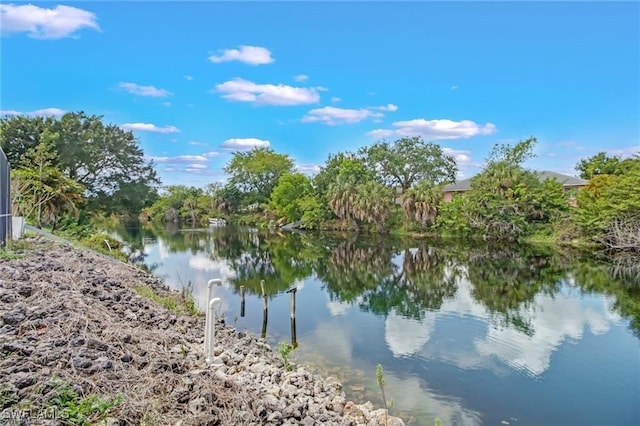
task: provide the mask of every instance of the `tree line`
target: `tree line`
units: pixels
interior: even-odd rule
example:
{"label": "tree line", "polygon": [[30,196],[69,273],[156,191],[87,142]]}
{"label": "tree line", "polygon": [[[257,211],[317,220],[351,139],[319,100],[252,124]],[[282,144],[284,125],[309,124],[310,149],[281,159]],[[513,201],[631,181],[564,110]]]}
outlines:
{"label": "tree line", "polygon": [[[304,229],[345,229],[363,231],[392,232],[401,229],[407,232],[444,234],[452,237],[512,240],[532,237],[570,241],[580,240],[621,247],[622,236],[637,235],[640,223],[640,155],[625,159],[600,153],[577,164],[576,169],[589,183],[584,189],[567,191],[556,179],[541,180],[537,173],[524,167],[524,163],[532,157],[537,140],[532,137],[513,145],[495,145],[483,168],[471,181],[471,189],[447,202],[443,198],[443,186],[455,181],[458,165],[439,145],[426,142],[418,137],[405,137],[392,142],[381,141],[358,150],[331,154],[313,178],[295,171],[292,159],[269,148],[234,153],[225,170],[229,178],[226,184],[211,184],[203,190],[184,186],[171,187],[146,213],[151,220],[195,220],[209,216],[218,216],[247,222],[277,225],[294,222]],[[624,249],[637,250],[640,242],[637,237],[626,240]]]}
{"label": "tree line", "polygon": [[516,239],[538,236],[572,241],[579,239],[595,241],[619,250],[637,251],[640,244],[640,154],[625,159],[600,153],[577,164],[581,177],[591,180],[585,188],[574,193],[563,190],[562,184],[553,179],[541,180],[535,172],[525,168],[524,163],[532,157],[536,139],[532,137],[513,145],[496,145],[486,160],[485,166],[471,181],[471,189],[447,202],[443,198],[443,186],[454,182],[458,169],[456,161],[437,144],[414,137],[404,137],[392,142],[383,140],[357,150],[330,154],[317,174],[311,177],[296,171],[291,157],[266,147],[234,152],[224,170],[228,177],[226,184],[212,183],[203,188],[181,185],[170,186],[159,196],[160,183],[152,162],[146,161],[133,133],[102,122],[102,118],[81,112],[66,114],[59,118],[13,116],[0,118],[0,142],[13,168],[12,188],[15,214],[25,216],[37,224],[55,228],[77,220],[84,214],[93,217],[115,214],[161,222],[206,223],[206,217],[220,217],[241,222],[280,225],[291,222],[308,229],[343,229],[381,232],[437,233],[461,238]]}

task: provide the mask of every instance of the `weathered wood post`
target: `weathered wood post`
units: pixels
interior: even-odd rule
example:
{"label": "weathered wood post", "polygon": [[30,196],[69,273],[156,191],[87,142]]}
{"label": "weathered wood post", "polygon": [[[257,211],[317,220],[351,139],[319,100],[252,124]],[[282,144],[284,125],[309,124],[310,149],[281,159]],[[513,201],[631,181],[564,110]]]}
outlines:
{"label": "weathered wood post", "polygon": [[266,338],[267,325],[268,317],[268,313],[267,298],[265,288],[265,284],[264,280],[261,280],[261,289],[263,300],[263,320],[261,337]]}
{"label": "weathered wood post", "polygon": [[241,285],[240,290],[241,296],[241,300],[240,317],[244,317],[245,315],[245,287]]}
{"label": "weathered wood post", "polygon": [[297,342],[296,331],[295,305],[295,300],[297,289],[297,287],[293,286],[286,291],[290,294],[290,308],[291,330],[291,345],[294,349],[298,346]]}

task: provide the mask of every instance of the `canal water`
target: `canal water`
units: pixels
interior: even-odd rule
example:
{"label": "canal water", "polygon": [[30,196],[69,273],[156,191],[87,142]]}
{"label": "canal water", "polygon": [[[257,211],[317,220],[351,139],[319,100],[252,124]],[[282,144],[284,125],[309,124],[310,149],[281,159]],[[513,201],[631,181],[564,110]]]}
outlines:
{"label": "canal water", "polygon": [[[385,391],[391,414],[402,416],[407,424],[432,425],[437,417],[446,425],[639,425],[640,419],[640,278],[622,274],[597,258],[547,248],[474,246],[437,242],[271,232],[225,227],[204,229],[130,229],[119,234],[141,252],[140,261],[175,289],[190,288],[202,310],[206,307],[207,281],[219,277],[223,285],[214,289],[214,296],[222,298],[221,312],[229,324],[264,337],[275,346],[283,341],[296,346],[290,358],[322,374],[340,379],[349,399],[383,404],[376,380],[376,365],[384,367]],[[296,318],[294,331],[290,320],[291,288],[295,286]],[[260,281],[264,280],[268,313],[263,312]],[[241,303],[240,288],[245,288],[245,304]]]}

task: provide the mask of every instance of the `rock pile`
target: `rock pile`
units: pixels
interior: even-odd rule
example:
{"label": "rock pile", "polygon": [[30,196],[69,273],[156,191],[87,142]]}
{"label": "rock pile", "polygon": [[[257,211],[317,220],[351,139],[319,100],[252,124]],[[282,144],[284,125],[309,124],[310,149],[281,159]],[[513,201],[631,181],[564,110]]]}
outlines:
{"label": "rock pile", "polygon": [[[347,401],[339,383],[331,378],[325,379],[298,366],[287,372],[281,358],[262,340],[220,323],[216,326],[216,355],[225,363],[218,367],[208,367],[203,358],[204,317],[181,315],[166,309],[138,294],[143,286],[162,296],[172,292],[161,280],[139,270],[93,253],[33,238],[22,259],[0,262],[0,423],[27,424],[61,424],[64,420],[52,418],[62,414],[91,423],[102,419],[106,424],[259,425],[403,425],[402,421],[374,408],[370,403],[359,405]],[[95,401],[90,405],[78,403],[70,411],[69,395],[77,395],[80,401]],[[102,407],[97,401],[112,401]]]}

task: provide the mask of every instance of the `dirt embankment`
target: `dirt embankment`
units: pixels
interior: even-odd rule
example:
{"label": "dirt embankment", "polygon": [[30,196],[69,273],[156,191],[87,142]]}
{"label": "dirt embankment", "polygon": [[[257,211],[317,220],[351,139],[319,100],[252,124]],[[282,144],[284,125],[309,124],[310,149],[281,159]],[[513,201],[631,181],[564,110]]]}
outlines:
{"label": "dirt embankment", "polygon": [[347,401],[339,383],[331,378],[324,379],[298,366],[287,372],[280,357],[262,340],[219,323],[216,330],[216,353],[225,364],[219,368],[208,367],[203,358],[204,317],[176,314],[139,295],[141,286],[149,287],[160,296],[170,294],[168,287],[151,275],[93,253],[55,244],[40,238],[32,238],[21,259],[0,261],[0,424],[128,424],[237,425],[247,424],[296,425],[332,424],[339,425],[401,425],[400,419],[385,416],[383,409],[374,410],[370,403],[359,405]]}

